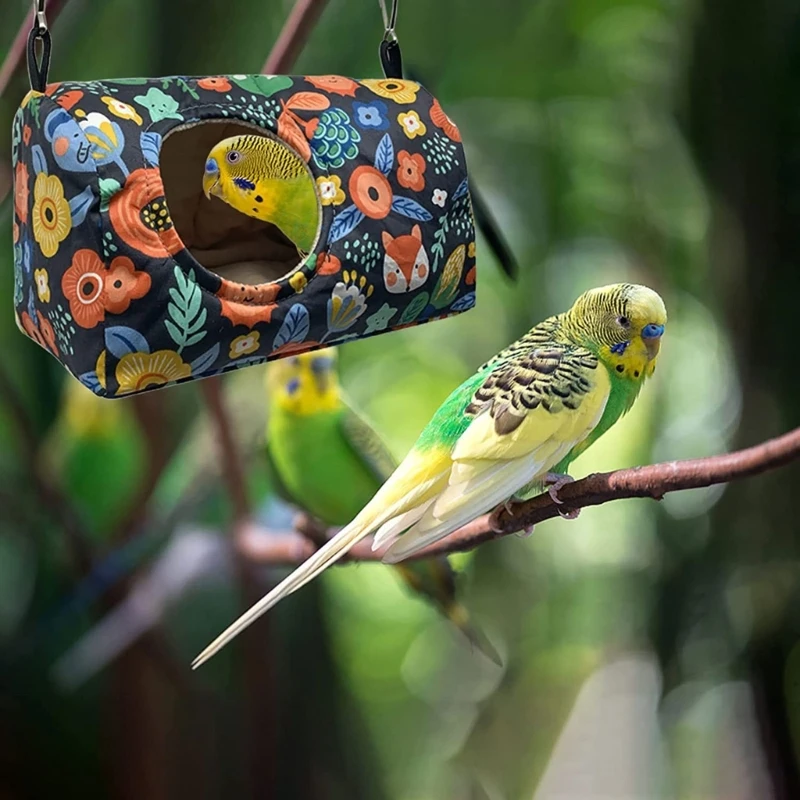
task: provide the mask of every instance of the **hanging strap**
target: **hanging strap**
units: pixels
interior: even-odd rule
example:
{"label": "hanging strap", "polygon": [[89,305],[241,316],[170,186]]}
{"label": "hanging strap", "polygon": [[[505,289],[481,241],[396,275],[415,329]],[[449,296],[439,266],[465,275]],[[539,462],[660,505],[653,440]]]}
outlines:
{"label": "hanging strap", "polygon": [[398,7],[398,0],[391,0],[391,10],[387,11],[385,0],[378,0],[381,8],[385,30],[384,36],[380,44],[379,53],[383,72],[386,78],[402,79],[403,73],[401,51],[395,31]]}
{"label": "hanging strap", "polygon": [[[27,48],[27,62],[29,78],[31,89],[40,92],[44,92],[47,84],[51,52],[51,37],[48,27],[45,12],[45,0],[33,0],[33,25],[28,37]],[[37,42],[41,42],[42,48],[40,61],[37,57]]]}

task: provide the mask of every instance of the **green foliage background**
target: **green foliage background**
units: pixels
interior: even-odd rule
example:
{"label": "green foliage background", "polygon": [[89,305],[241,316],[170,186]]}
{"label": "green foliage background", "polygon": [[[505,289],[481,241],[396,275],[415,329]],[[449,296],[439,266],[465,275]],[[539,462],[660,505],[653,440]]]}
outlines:
{"label": "green foliage background", "polygon": [[[224,539],[231,512],[198,385],[181,386],[134,401],[98,402],[67,380],[61,366],[16,331],[12,308],[11,200],[0,206],[0,365],[13,386],[0,388],[0,797],[249,797],[419,800],[572,797],[703,798],[798,797],[799,652],[798,466],[740,484],[667,496],[661,504],[628,500],[585,511],[576,522],[548,521],[529,539],[508,538],[459,559],[464,600],[506,656],[504,671],[469,653],[425,605],[407,596],[388,570],[376,565],[342,566],[292,598],[198,673],[187,671],[191,658],[282,571],[262,568],[242,582],[225,563],[170,604],[158,627],[73,691],[53,681],[55,661],[123,598],[128,587],[156,561],[174,532],[198,528]],[[462,130],[472,179],[487,197],[523,268],[516,285],[504,277],[479,238],[478,307],[457,318],[341,347],[342,380],[401,457],[438,404],[473,368],[540,319],[566,307],[586,287],[632,279],[661,291],[671,315],[659,369],[632,414],[575,465],[574,475],[659,460],[704,456],[765,439],[800,424],[796,305],[800,290],[798,211],[800,198],[800,11],[792,0],[748,4],[707,0],[402,0],[398,28],[406,63],[432,88]],[[251,0],[72,0],[55,25],[51,80],[258,72],[292,4]],[[375,76],[381,27],[377,2],[331,0],[295,68],[296,73]],[[264,428],[262,369],[224,378],[226,397],[245,442]],[[75,592],[85,568],[69,543],[77,529],[95,560],[112,553],[120,580],[91,597]],[[638,676],[589,715],[584,684],[618,668]],[[0,100],[0,151],[9,162],[11,118],[27,87],[21,72]],[[257,449],[247,453],[251,497],[269,513],[270,490]],[[0,52],[4,52],[30,3],[3,0]],[[606,790],[573,789],[584,771]]]}

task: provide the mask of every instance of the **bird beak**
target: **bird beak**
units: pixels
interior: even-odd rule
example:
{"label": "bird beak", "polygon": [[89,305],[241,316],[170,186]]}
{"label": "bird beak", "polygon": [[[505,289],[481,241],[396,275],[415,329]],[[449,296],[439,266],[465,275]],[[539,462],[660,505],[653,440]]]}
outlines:
{"label": "bird beak", "polygon": [[218,195],[219,185],[219,180],[217,176],[211,175],[204,175],[203,182],[203,191],[207,199],[210,199],[212,195]]}
{"label": "bird beak", "polygon": [[330,385],[330,374],[326,371],[322,372],[314,372],[314,378],[319,394],[324,396]]}
{"label": "bird beak", "polygon": [[642,335],[642,339],[646,348],[650,362],[656,358],[660,350],[661,338],[665,330],[664,325],[650,323],[643,328]]}

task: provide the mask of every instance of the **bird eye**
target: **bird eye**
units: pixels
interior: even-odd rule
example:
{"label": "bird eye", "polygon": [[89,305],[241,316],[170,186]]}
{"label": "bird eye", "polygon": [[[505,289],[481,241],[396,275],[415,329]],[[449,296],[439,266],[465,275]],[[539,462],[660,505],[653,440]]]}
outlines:
{"label": "bird eye", "polygon": [[311,363],[311,367],[312,371],[317,372],[324,372],[330,368],[332,364],[332,359],[327,357],[319,357],[314,359]]}
{"label": "bird eye", "polygon": [[232,150],[227,153],[226,158],[229,163],[234,164],[240,160],[241,156],[240,151]]}
{"label": "bird eye", "polygon": [[619,315],[616,320],[617,324],[624,328],[630,328],[630,321],[625,315]]}

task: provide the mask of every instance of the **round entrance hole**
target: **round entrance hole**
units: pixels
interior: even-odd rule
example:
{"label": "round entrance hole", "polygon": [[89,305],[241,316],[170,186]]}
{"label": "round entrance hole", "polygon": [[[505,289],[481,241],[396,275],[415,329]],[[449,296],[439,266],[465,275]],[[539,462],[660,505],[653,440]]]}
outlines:
{"label": "round entrance hole", "polygon": [[[179,127],[167,134],[161,147],[160,170],[170,217],[178,235],[196,260],[209,271],[238,284],[255,285],[273,281],[291,274],[302,262],[296,246],[274,225],[242,214],[217,197],[205,198],[202,182],[207,155],[220,140],[237,135],[254,134],[272,137],[291,150],[287,145],[272,134],[259,127],[225,120],[208,120]],[[318,240],[321,226],[321,207],[318,202],[315,245]],[[314,186],[314,179],[308,170],[308,180]]]}

